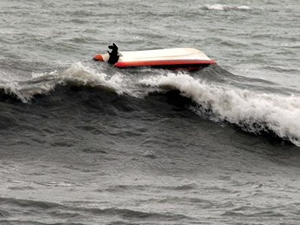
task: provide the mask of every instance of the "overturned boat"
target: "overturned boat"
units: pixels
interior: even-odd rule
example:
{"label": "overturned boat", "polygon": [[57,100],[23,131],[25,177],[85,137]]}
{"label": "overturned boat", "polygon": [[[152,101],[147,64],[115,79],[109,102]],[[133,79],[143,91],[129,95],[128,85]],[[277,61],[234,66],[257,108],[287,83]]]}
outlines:
{"label": "overturned boat", "polygon": [[154,50],[132,51],[124,51],[118,52],[118,47],[114,44],[108,47],[113,51],[103,54],[99,54],[92,58],[96,61],[108,62],[118,68],[124,68],[147,67],[167,69],[175,69],[197,70],[208,66],[214,64],[216,64],[215,60],[210,59],[206,54],[199,50],[194,48],[180,48],[158,49]]}

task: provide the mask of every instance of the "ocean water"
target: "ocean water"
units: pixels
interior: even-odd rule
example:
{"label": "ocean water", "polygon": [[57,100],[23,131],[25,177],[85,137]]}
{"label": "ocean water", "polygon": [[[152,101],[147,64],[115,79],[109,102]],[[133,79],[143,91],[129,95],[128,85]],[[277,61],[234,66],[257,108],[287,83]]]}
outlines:
{"label": "ocean water", "polygon": [[[109,225],[158,224],[178,225],[189,224],[223,224],[249,225],[300,224],[300,70],[300,32],[299,25],[300,3],[295,0],[274,1],[234,0],[144,1],[138,0],[116,1],[88,0],[83,1],[69,0],[0,0],[0,224],[19,225],[40,225],[44,224],[83,225],[105,224]],[[94,55],[105,52],[112,42],[116,43],[121,51],[178,47],[194,47],[202,50],[211,58],[216,60],[217,64],[196,72],[172,71],[145,68],[121,70],[106,64],[92,61]]]}

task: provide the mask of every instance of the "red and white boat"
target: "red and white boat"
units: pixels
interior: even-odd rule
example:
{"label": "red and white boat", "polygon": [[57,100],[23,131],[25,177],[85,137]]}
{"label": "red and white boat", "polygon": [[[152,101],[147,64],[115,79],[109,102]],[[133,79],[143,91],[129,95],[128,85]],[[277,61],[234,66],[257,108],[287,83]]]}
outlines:
{"label": "red and white boat", "polygon": [[[215,60],[210,59],[206,54],[199,50],[194,48],[172,48],[168,49],[147,50],[139,51],[122,51],[117,53],[119,57],[117,62],[113,64],[115,67],[120,68],[148,67],[168,69],[178,69],[197,70],[208,66],[214,64],[216,64]],[[109,52],[105,54],[99,54],[93,57],[94,60],[99,61],[108,62],[110,56]]]}

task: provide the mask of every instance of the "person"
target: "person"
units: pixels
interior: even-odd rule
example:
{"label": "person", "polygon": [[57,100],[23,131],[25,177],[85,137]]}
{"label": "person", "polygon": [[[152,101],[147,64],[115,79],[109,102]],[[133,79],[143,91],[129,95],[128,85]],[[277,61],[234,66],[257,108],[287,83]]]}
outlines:
{"label": "person", "polygon": [[115,44],[114,42],[113,44],[108,46],[109,49],[111,49],[111,52],[107,51],[109,55],[108,63],[112,64],[116,64],[114,63],[118,62],[119,58],[118,48]]}

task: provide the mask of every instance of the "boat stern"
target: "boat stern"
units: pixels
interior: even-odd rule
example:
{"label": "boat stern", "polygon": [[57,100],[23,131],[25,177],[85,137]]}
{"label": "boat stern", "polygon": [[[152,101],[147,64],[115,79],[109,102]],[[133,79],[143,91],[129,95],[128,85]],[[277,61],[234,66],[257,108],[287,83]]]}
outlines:
{"label": "boat stern", "polygon": [[107,62],[109,58],[109,55],[107,54],[98,54],[94,56],[93,59],[94,61]]}

